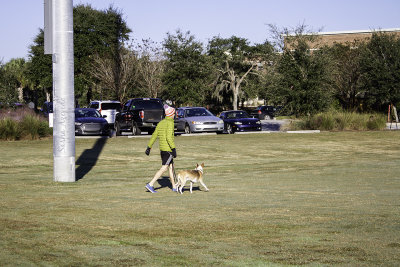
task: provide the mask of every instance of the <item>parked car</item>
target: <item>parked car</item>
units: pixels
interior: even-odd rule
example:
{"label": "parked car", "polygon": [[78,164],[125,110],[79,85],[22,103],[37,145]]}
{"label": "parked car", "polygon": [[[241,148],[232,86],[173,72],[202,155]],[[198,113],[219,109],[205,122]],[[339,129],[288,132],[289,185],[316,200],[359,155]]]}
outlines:
{"label": "parked car", "polygon": [[146,131],[151,135],[154,131],[156,126],[165,116],[164,112],[163,103],[161,99],[155,98],[136,98],[130,100],[126,102],[122,108],[121,112],[117,113],[115,121],[115,130],[117,135],[120,135],[122,131],[131,131],[133,135],[140,135],[143,130]]}
{"label": "parked car", "polygon": [[223,120],[215,116],[209,111],[205,108],[201,107],[183,107],[177,109],[176,117],[175,122],[175,127],[177,131],[183,131],[188,134],[188,133],[201,132],[213,132],[222,133],[224,130],[224,124]]}
{"label": "parked car", "polygon": [[225,125],[225,129],[228,134],[232,134],[236,132],[237,131],[261,131],[262,127],[261,125],[261,121],[257,118],[253,118],[248,115],[245,111],[235,110],[231,111],[227,111],[223,112],[220,114],[220,118],[224,121]]}
{"label": "parked car", "polygon": [[257,118],[261,120],[269,120],[274,118],[275,116],[276,108],[273,106],[260,106],[250,112],[250,116],[254,118]]}
{"label": "parked car", "polygon": [[109,129],[107,120],[105,119],[106,115],[101,115],[96,109],[90,108],[75,108],[75,135],[109,135]]}
{"label": "parked car", "polygon": [[113,128],[115,122],[116,114],[121,111],[121,104],[119,101],[105,100],[100,101],[98,100],[90,101],[89,108],[93,108],[99,111],[101,115],[106,115],[107,117],[105,118],[107,121],[110,127]]}
{"label": "parked car", "polygon": [[53,102],[45,101],[42,106],[41,109],[42,114],[46,117],[48,118],[50,113],[53,113]]}

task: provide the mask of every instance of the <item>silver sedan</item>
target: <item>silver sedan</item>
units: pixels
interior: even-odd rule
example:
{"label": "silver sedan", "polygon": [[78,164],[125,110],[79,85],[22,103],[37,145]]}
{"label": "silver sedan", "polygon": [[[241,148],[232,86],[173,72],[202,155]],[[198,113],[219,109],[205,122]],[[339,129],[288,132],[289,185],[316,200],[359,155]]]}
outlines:
{"label": "silver sedan", "polygon": [[215,116],[209,111],[205,108],[201,107],[183,107],[177,109],[175,122],[175,126],[178,131],[183,131],[188,134],[198,132],[213,132],[222,133],[224,130],[224,124],[223,120]]}

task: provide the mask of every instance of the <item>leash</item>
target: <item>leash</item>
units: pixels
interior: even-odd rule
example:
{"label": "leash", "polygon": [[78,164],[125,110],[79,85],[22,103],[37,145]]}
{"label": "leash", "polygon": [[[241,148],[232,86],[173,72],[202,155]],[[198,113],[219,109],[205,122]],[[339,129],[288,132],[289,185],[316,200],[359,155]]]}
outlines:
{"label": "leash", "polygon": [[[174,162],[171,163],[172,166],[174,179],[175,184],[177,185],[178,182],[175,170]],[[172,157],[172,153],[169,153],[171,157]]]}
{"label": "leash", "polygon": [[174,163],[172,163],[172,167],[173,171],[174,179],[175,184],[177,185],[178,182],[175,170]]}

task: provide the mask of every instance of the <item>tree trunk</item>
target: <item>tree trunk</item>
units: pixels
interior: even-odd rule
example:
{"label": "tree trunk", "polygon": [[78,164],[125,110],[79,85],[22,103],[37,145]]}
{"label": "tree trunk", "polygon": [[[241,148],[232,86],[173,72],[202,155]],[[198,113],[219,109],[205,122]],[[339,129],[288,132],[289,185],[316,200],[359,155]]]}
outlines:
{"label": "tree trunk", "polygon": [[237,110],[238,108],[237,103],[238,103],[239,87],[241,85],[233,83],[233,89],[232,87],[233,97],[233,110]]}
{"label": "tree trunk", "polygon": [[47,102],[51,102],[51,96],[50,91],[49,93],[46,89],[46,100]]}
{"label": "tree trunk", "polygon": [[18,91],[18,99],[20,103],[23,103],[23,90],[22,86],[17,89]]}

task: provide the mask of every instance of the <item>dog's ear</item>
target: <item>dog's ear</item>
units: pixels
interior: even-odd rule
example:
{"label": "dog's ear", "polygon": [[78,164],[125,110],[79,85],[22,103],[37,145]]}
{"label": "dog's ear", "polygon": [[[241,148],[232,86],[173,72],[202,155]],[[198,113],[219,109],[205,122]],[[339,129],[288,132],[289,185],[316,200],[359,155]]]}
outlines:
{"label": "dog's ear", "polygon": [[198,162],[197,164],[196,162],[196,169],[199,165]]}
{"label": "dog's ear", "polygon": [[201,164],[202,168],[204,168],[204,163]]}

